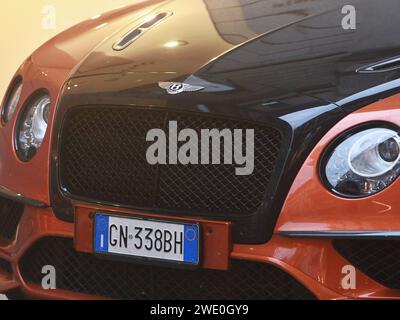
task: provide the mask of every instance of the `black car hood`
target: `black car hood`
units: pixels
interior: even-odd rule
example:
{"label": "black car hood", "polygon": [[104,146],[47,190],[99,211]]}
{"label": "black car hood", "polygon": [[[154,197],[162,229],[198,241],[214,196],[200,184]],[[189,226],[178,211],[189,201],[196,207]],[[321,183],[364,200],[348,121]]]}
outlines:
{"label": "black car hood", "polygon": [[[345,16],[341,9],[348,1],[334,0],[303,1],[299,5],[287,4],[278,0],[267,0],[235,7],[226,7],[211,0],[184,2],[177,0],[170,1],[158,8],[157,12],[169,11],[175,14],[124,50],[116,51],[112,49],[114,43],[139,22],[126,27],[96,48],[79,67],[72,78],[87,78],[89,83],[80,80],[88,92],[109,92],[132,96],[131,103],[136,103],[135,97],[145,98],[152,105],[157,102],[165,105],[168,97],[163,89],[159,87],[159,82],[176,81],[206,87],[201,93],[181,95],[181,99],[189,100],[195,97],[204,104],[208,102],[227,103],[246,106],[252,105],[281,107],[284,115],[290,105],[295,112],[302,109],[302,100],[318,101],[339,106],[349,105],[353,107],[362,105],[377,93],[395,90],[399,74],[398,70],[365,74],[356,72],[359,68],[400,54],[400,46],[396,41],[396,11],[399,3],[395,0],[386,0],[384,7],[371,0],[351,1],[356,10],[356,29],[344,29],[342,22]],[[172,40],[184,44],[172,49],[164,45]],[[293,95],[303,98],[292,103]],[[202,10],[196,7],[194,3],[202,3]],[[236,19],[239,11],[242,19]],[[204,38],[206,29],[209,36]],[[226,13],[221,19],[221,11]],[[348,112],[355,110],[349,107]]]}
{"label": "black car hood", "polygon": [[[197,0],[189,3],[201,6],[201,11],[185,2],[177,0],[168,2],[157,11],[167,10],[175,13],[170,18],[145,34],[125,50],[113,51],[113,44],[134,26],[130,26],[114,35],[97,47],[78,68],[66,86],[58,107],[52,148],[53,170],[57,172],[58,144],[58,131],[62,125],[62,120],[68,110],[76,106],[123,106],[170,109],[185,112],[204,113],[267,125],[279,124],[284,136],[286,157],[282,162],[281,175],[274,187],[273,197],[266,199],[266,209],[252,218],[238,219],[234,224],[242,227],[234,231],[236,242],[260,243],[268,240],[290,187],[305,159],[324,134],[348,113],[399,90],[398,70],[375,73],[357,73],[359,68],[400,54],[396,25],[398,1],[387,0],[383,6],[373,0],[351,1],[356,8],[357,18],[356,29],[344,29],[342,7],[347,1],[327,1],[323,0],[292,2],[273,0],[250,2],[232,7],[221,1]],[[159,82],[180,82],[205,87],[200,91],[170,95]],[[61,195],[54,192],[55,208],[68,208],[57,211],[58,216],[67,220],[73,215]],[[58,180],[53,176],[53,190],[59,190]],[[177,47],[165,45],[174,40]]]}

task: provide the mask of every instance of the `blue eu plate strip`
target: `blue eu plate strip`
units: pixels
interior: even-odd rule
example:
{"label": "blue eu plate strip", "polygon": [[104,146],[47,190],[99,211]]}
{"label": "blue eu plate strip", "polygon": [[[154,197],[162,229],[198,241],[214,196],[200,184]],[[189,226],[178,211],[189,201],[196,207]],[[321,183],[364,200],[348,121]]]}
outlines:
{"label": "blue eu plate strip", "polygon": [[198,226],[192,225],[194,226],[190,226],[188,225],[184,227],[184,262],[188,263],[197,264],[199,263],[199,244],[198,246],[199,240],[199,230]]}
{"label": "blue eu plate strip", "polygon": [[109,233],[109,216],[98,215],[96,216],[95,227],[95,251],[98,252],[108,252],[108,245],[109,241],[108,237]]}

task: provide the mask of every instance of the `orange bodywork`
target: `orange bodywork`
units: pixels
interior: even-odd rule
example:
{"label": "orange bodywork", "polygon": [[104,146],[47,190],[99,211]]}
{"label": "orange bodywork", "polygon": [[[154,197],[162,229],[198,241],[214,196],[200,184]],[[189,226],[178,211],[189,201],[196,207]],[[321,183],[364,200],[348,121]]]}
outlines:
{"label": "orange bodywork", "polygon": [[[110,12],[95,20],[88,20],[70,29],[46,43],[29,57],[15,74],[24,78],[24,84],[19,104],[17,107],[16,114],[20,111],[24,103],[32,93],[43,88],[47,89],[52,102],[52,111],[49,117],[48,133],[52,131],[55,107],[58,103],[64,84],[86,55],[110,34],[119,28],[121,23],[119,19],[135,19],[136,15],[145,14],[163,0],[151,0]],[[0,169],[0,184],[29,198],[35,199],[48,205],[50,204],[49,185],[50,133],[45,136],[41,148],[33,160],[28,163],[24,163],[16,156],[13,136],[16,124],[15,116],[5,125],[1,125],[0,136],[2,142],[2,161]],[[98,25],[103,25],[107,22],[106,26],[99,29]],[[116,19],[119,23],[113,23]]]}
{"label": "orange bodywork", "polygon": [[[230,259],[250,260],[277,266],[294,277],[320,299],[371,298],[400,298],[400,292],[388,289],[368,278],[362,272],[357,272],[357,289],[347,291],[341,287],[343,266],[349,263],[334,250],[331,239],[289,238],[282,236],[281,232],[294,231],[384,231],[400,230],[400,180],[396,181],[386,190],[368,198],[350,200],[338,197],[327,190],[321,181],[318,172],[318,162],[323,151],[333,139],[349,128],[369,121],[385,121],[400,126],[400,95],[395,95],[363,108],[347,116],[328,132],[310,154],[295,179],[283,207],[272,238],[268,243],[256,245],[235,244],[231,242],[230,223],[204,220],[193,218],[184,220],[197,221],[203,226],[205,240],[203,268],[218,269],[228,269]],[[10,243],[0,243],[0,258],[12,263],[13,275],[0,270],[0,293],[19,288],[29,295],[40,298],[73,299],[97,299],[102,298],[58,290],[46,291],[38,286],[24,282],[19,269],[19,262],[24,253],[39,239],[50,236],[73,238],[76,251],[93,253],[91,212],[98,210],[117,211],[110,208],[83,205],[76,208],[76,224],[61,221],[56,218],[51,208],[49,192],[49,172],[51,119],[49,123],[48,132],[38,153],[30,163],[22,163],[16,155],[12,137],[16,123],[15,118],[0,129],[0,139],[3,144],[1,149],[0,184],[27,197],[43,202],[48,208],[38,208],[26,206],[15,240]],[[45,45],[28,59],[17,73],[25,78],[21,101],[25,101],[32,92],[41,88],[47,88],[55,106],[58,102],[63,87],[69,76],[93,47],[117,27],[110,23],[104,28],[93,31],[102,20],[85,22]],[[158,1],[154,0],[114,12],[102,18],[110,22],[114,17],[121,17],[129,12],[157,5]],[[65,55],[61,52],[54,52],[57,42],[68,43],[69,48],[64,48],[62,52],[73,51],[74,55]],[[118,209],[126,214],[144,216],[149,214]],[[86,40],[74,44],[73,39],[78,33]],[[150,215],[168,219],[172,216]],[[39,53],[46,51],[46,59]],[[50,117],[54,118],[54,110]]]}
{"label": "orange bodywork", "polygon": [[[397,115],[400,104],[400,95],[396,95],[373,104],[345,118],[324,137],[308,158],[299,173],[287,198],[279,219],[273,238],[267,243],[259,245],[229,245],[229,224],[210,221],[193,219],[201,223],[205,230],[213,229],[218,232],[219,236],[208,236],[205,247],[205,259],[203,267],[222,269],[227,267],[227,254],[232,259],[250,260],[274,265],[288,272],[321,299],[366,298],[399,298],[399,292],[382,287],[358,271],[357,275],[357,290],[346,290],[341,287],[342,267],[348,263],[332,248],[332,241],[328,239],[318,239],[286,238],[279,234],[284,231],[315,231],[398,230],[400,226],[397,218],[399,201],[398,195],[400,184],[398,180],[386,190],[370,198],[354,200],[345,200],[334,195],[326,190],[319,178],[316,165],[322,152],[330,141],[346,129],[365,122],[379,120],[400,125],[400,121]],[[0,257],[12,263],[14,275],[0,273],[0,291],[3,292],[20,287],[29,295],[44,298],[71,299],[82,299],[101,298],[57,290],[46,291],[37,286],[25,283],[19,271],[18,264],[25,251],[40,238],[48,236],[75,238],[75,247],[78,251],[92,252],[92,240],[90,212],[98,210],[116,211],[113,209],[96,206],[82,206],[76,209],[77,220],[76,225],[56,219],[51,208],[40,209],[27,206],[18,229],[16,240],[11,243],[3,243],[0,247]],[[118,209],[133,216],[147,214]],[[33,185],[26,185],[34,190]]]}
{"label": "orange bodywork", "polygon": [[398,182],[391,185],[385,191],[364,199],[347,199],[336,196],[327,190],[320,180],[318,170],[318,162],[323,151],[332,140],[346,130],[355,126],[372,121],[380,121],[392,123],[398,126],[400,125],[399,109],[400,103],[400,95],[395,95],[384,100],[380,101],[353,113],[341,121],[324,137],[305,162],[296,179],[290,191],[276,228],[277,232],[286,231],[330,231],[334,230],[349,231],[394,230],[400,230],[399,214],[400,198],[396,196],[400,191],[400,186]]}

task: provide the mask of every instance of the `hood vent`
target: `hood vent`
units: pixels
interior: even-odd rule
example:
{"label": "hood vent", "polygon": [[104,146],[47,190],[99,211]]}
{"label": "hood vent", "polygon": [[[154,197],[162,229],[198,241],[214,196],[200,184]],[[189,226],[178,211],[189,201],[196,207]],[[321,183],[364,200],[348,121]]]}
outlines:
{"label": "hood vent", "polygon": [[169,11],[160,13],[148,17],[147,16],[141,24],[130,31],[114,44],[113,49],[117,51],[123,50],[134,42],[146,32],[152,28],[156,26],[169,17],[174,13]]}

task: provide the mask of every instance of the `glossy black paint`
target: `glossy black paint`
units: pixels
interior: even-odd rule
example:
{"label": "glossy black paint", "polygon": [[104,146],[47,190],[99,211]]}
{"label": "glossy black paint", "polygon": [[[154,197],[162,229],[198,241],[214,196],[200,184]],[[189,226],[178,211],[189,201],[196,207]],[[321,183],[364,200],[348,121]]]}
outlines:
{"label": "glossy black paint", "polygon": [[[73,217],[73,202],[62,194],[58,180],[57,145],[63,116],[70,107],[85,105],[119,105],[164,108],[189,112],[207,113],[268,124],[279,122],[284,126],[287,154],[281,161],[282,170],[277,173],[270,198],[265,200],[265,205],[257,214],[245,220],[234,220],[234,237],[236,242],[247,243],[263,243],[271,237],[278,216],[291,185],[305,159],[324,134],[346,115],[368,104],[400,91],[399,70],[391,70],[387,72],[364,74],[355,72],[360,68],[400,54],[400,43],[397,39],[397,28],[393,22],[399,5],[397,1],[388,0],[384,5],[372,0],[348,2],[331,0],[325,9],[306,2],[303,9],[294,13],[295,18],[276,25],[267,30],[262,28],[250,39],[246,36],[226,52],[221,52],[215,60],[205,61],[202,68],[196,68],[202,57],[193,51],[196,63],[188,64],[187,59],[177,60],[165,51],[156,50],[157,54],[146,57],[137,54],[134,46],[140,46],[139,41],[133,44],[122,54],[112,50],[112,39],[106,41],[93,52],[75,73],[65,88],[58,110],[54,131],[52,150],[52,204],[60,218],[71,221]],[[172,96],[158,86],[158,81],[177,81],[207,87],[202,92],[188,93]],[[357,10],[357,30],[344,30],[342,26],[342,5],[354,3]],[[234,41],[219,30],[223,41]],[[249,15],[248,24],[253,21],[247,7],[242,10]],[[168,22],[178,21],[179,15],[174,14]],[[165,69],[165,59],[170,59],[170,69]],[[192,39],[184,39],[187,43],[190,49]],[[142,37],[151,41],[151,33]],[[215,16],[210,8],[210,18]],[[233,29],[236,22],[232,16]],[[217,29],[219,21],[214,21]],[[237,34],[234,39],[241,38]]]}

